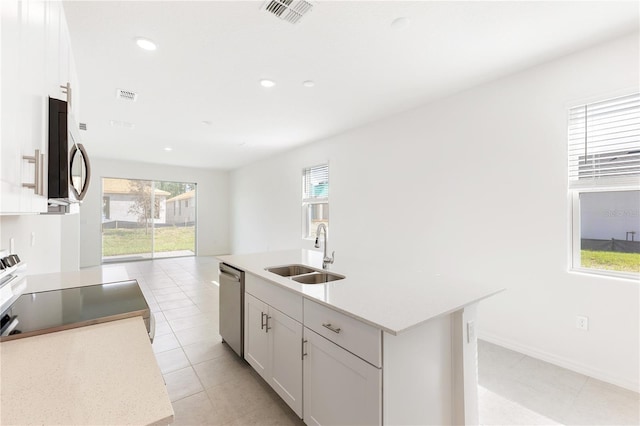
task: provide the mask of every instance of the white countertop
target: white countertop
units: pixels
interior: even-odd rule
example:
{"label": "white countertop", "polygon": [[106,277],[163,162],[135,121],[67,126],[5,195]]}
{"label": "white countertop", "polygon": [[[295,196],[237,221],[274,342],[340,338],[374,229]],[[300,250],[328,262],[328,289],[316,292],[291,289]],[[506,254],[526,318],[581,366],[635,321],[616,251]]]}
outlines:
{"label": "white countertop", "polygon": [[116,424],[120,425],[139,424],[170,423],[173,419],[173,411],[161,373],[155,359],[142,318],[138,317],[0,343],[0,364],[2,371],[0,378],[0,423],[4,425],[50,424],[83,425]]}
{"label": "white countertop", "polygon": [[439,274],[432,274],[407,265],[378,264],[355,259],[337,257],[334,265],[330,265],[329,270],[347,277],[343,279],[325,284],[306,285],[266,271],[266,267],[294,264],[301,264],[321,269],[322,261],[322,252],[309,250],[291,250],[253,254],[217,256],[220,261],[265,279],[281,287],[299,293],[304,297],[321,303],[395,335],[431,319],[448,314],[500,292],[503,288],[493,283],[465,282]]}

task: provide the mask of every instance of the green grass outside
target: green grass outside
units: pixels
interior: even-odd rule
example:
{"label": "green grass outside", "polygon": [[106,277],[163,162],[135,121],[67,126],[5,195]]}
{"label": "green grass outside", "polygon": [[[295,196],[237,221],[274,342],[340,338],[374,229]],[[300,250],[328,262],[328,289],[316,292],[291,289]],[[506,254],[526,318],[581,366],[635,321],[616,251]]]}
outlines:
{"label": "green grass outside", "polygon": [[605,251],[601,251],[581,250],[581,261],[582,267],[589,268],[609,270],[624,272],[631,272],[640,273],[640,253],[625,253]]}
{"label": "green grass outside", "polygon": [[[150,228],[146,234],[144,229],[105,229],[103,232],[103,257],[147,253],[151,253],[152,246],[151,242],[152,236],[152,231]],[[154,230],[155,234],[154,246],[155,252],[163,252],[185,250],[190,250],[195,253],[195,227],[192,226],[188,227],[169,227],[157,228]]]}

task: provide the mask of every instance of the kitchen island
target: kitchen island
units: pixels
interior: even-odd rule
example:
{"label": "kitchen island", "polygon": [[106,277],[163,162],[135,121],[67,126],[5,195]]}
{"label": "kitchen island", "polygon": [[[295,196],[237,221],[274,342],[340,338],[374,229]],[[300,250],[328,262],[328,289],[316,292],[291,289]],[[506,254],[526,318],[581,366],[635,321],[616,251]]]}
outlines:
{"label": "kitchen island", "polygon": [[462,282],[450,277],[427,273],[409,265],[394,268],[357,259],[339,258],[330,270],[346,278],[322,284],[303,284],[265,270],[275,266],[298,264],[321,269],[323,253],[307,250],[293,250],[243,255],[218,256],[218,260],[246,272],[244,312],[244,358],[307,424],[478,424],[476,315],[478,302],[499,292],[501,288],[490,283]]}
{"label": "kitchen island", "polygon": [[[142,316],[137,315],[128,318],[50,333],[7,341],[0,343],[0,424],[64,424],[68,425],[129,424],[169,424],[173,419],[173,411],[163,379],[151,347],[147,330]],[[103,269],[55,274],[32,275],[16,285],[16,292],[29,293],[128,280],[129,276],[123,268]]]}

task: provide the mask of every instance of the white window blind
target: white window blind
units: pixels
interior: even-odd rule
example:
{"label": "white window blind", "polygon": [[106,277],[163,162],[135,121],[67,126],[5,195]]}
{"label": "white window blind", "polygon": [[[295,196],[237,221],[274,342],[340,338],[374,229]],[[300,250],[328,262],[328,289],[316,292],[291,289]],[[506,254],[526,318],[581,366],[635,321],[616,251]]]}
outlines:
{"label": "white window blind", "polygon": [[321,200],[325,200],[328,198],[329,186],[329,169],[327,164],[303,169],[303,201],[310,202]]}
{"label": "white window blind", "polygon": [[629,95],[581,106],[571,108],[569,112],[568,147],[569,171],[569,188],[575,188],[640,184],[640,92]]}

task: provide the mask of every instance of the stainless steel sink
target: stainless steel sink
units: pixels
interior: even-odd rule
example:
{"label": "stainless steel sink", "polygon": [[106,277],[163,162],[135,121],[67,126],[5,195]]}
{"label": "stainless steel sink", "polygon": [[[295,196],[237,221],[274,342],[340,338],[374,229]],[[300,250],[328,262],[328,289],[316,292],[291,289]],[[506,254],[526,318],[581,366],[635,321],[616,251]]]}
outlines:
{"label": "stainless steel sink", "polygon": [[284,277],[290,277],[298,275],[306,274],[314,272],[319,272],[315,269],[311,268],[304,265],[296,264],[287,265],[264,268],[268,271]]}
{"label": "stainless steel sink", "polygon": [[338,280],[344,279],[345,277],[339,274],[331,273],[321,269],[317,269],[301,264],[291,264],[289,265],[285,265],[269,267],[265,268],[266,271],[285,277],[289,278],[299,283],[306,284],[322,284]]}
{"label": "stainless steel sink", "polygon": [[294,276],[293,275],[292,280],[304,284],[322,284],[346,278],[342,275],[324,272],[317,272],[315,273],[308,274],[304,275]]}

